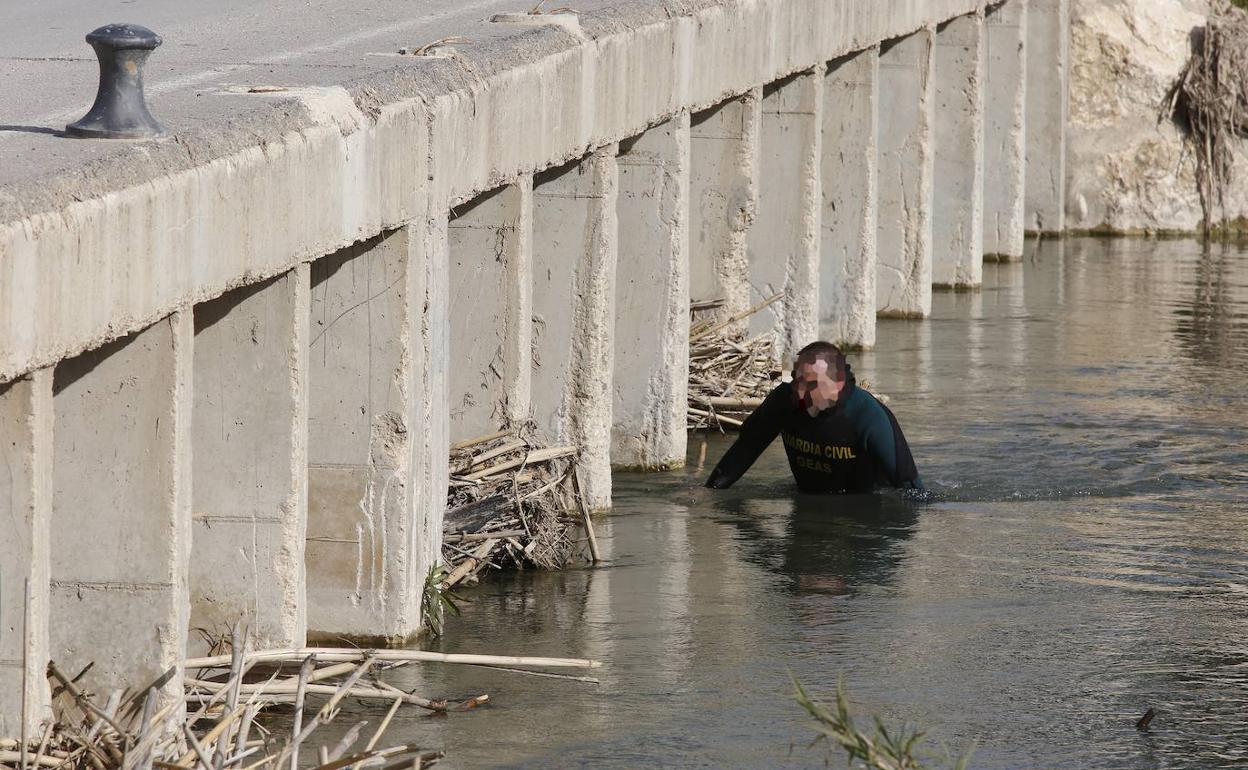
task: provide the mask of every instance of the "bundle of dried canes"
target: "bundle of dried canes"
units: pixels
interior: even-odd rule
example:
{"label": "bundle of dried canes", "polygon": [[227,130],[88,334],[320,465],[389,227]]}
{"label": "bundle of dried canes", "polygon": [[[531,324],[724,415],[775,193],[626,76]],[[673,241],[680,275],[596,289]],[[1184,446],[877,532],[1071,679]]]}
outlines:
{"label": "bundle of dried canes", "polygon": [[[397,667],[428,662],[484,666],[510,672],[593,682],[594,678],[534,671],[529,668],[596,668],[601,664],[593,660],[452,654],[409,650],[367,650],[331,648],[249,651],[246,634],[234,626],[228,654],[185,660],[184,692],[170,691],[177,667],[138,690],[116,690],[100,703],[81,683],[90,666],[71,678],[52,661],[47,667],[52,693],[52,718],[46,721],[37,738],[0,739],[0,768],[8,770],[299,770],[301,749],[316,745],[315,760],[301,764],[314,770],[417,770],[435,763],[443,754],[412,745],[378,746],[399,707],[410,704],[434,712],[463,711],[488,701],[484,694],[459,701],[426,698],[388,684],[378,674]],[[333,721],[345,699],[378,699],[391,705],[386,715],[360,746],[366,722],[357,722],[331,745],[313,737],[317,729]],[[288,733],[279,735],[256,718],[275,703],[293,706],[294,718]]]}
{"label": "bundle of dried canes", "polygon": [[600,560],[592,524],[577,478],[576,448],[572,446],[541,446],[529,428],[503,430],[455,444],[450,453],[451,478],[443,529],[443,559],[448,571],[439,582],[443,591],[491,566],[535,567],[560,570],[580,556],[583,531],[593,562]]}
{"label": "bundle of dried canes", "polygon": [[744,311],[718,320],[709,314],[724,304],[722,300],[692,303],[691,308],[687,426],[692,429],[719,429],[739,427],[745,417],[759,405],[781,377],[774,333],[770,332],[747,338],[745,334],[734,330],[739,322],[767,308],[782,297],[781,292]]}

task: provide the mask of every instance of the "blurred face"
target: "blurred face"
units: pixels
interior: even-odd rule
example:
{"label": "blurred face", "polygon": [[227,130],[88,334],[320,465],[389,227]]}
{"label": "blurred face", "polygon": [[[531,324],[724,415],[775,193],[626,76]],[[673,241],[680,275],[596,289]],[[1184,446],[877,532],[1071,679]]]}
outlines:
{"label": "blurred face", "polygon": [[828,363],[822,359],[812,361],[798,361],[794,368],[792,384],[801,406],[812,416],[835,405],[844,386],[843,376],[838,381],[835,367],[830,369]]}

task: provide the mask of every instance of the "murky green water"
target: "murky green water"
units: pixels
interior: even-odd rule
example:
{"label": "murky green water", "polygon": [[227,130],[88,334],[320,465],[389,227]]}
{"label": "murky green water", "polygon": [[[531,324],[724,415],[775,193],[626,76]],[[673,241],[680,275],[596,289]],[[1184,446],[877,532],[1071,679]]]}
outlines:
{"label": "murky green water", "polygon": [[[1047,243],[1023,265],[987,266],[984,290],[973,294],[938,294],[930,322],[882,322],[877,352],[852,357],[858,375],[889,396],[937,503],[917,506],[889,496],[805,497],[794,494],[778,443],[734,489],[714,493],[698,485],[727,443],[710,438],[704,468],[697,467],[702,441],[692,440],[687,473],[617,476],[615,510],[598,528],[610,563],[598,570],[496,578],[469,593],[475,602],[449,628],[446,650],[587,656],[606,661],[598,687],[468,668],[430,667],[394,679],[427,695],[491,694],[492,707],[444,718],[404,715],[387,735],[447,749],[447,767],[822,767],[824,750],[806,748],[812,732],[790,695],[789,670],[815,692],[832,693],[840,676],[860,709],[927,727],[934,746],[977,744],[973,768],[1215,768],[1248,763],[1248,255],[1237,248],[1203,253],[1194,242],[1074,240]],[[1150,733],[1137,733],[1134,723],[1150,706],[1158,711]]]}

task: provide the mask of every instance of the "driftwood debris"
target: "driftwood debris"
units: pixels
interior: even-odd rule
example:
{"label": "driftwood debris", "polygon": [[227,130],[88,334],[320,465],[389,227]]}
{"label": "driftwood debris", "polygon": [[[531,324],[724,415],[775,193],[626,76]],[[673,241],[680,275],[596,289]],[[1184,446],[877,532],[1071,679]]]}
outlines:
{"label": "driftwood debris", "polygon": [[584,530],[593,562],[599,561],[592,523],[576,480],[576,448],[571,446],[541,447],[528,430],[502,430],[452,445],[450,457],[451,479],[443,529],[443,561],[448,571],[438,587],[443,591],[472,578],[488,567],[535,567],[554,570],[565,568],[582,553],[580,532]]}
{"label": "driftwood debris", "polygon": [[[168,688],[176,667],[138,691],[115,691],[101,703],[78,682],[89,667],[71,678],[52,661],[47,668],[52,690],[52,716],[34,738],[0,738],[0,770],[297,770],[302,767],[314,770],[419,770],[435,763],[443,754],[408,744],[377,748],[398,709],[406,704],[438,712],[464,711],[489,701],[484,694],[457,701],[424,698],[383,681],[378,674],[401,666],[425,663],[464,664],[539,676],[597,683],[593,677],[570,676],[531,669],[600,667],[597,661],[583,659],[454,654],[407,650],[364,650],[345,648],[313,648],[249,651],[245,634],[235,627],[229,653],[185,660],[184,692],[172,693]],[[376,728],[367,731],[368,722],[353,724],[333,746],[313,739],[316,730],[335,720],[345,699],[379,700],[391,706]],[[294,718],[288,736],[277,736],[258,721],[260,714],[277,703],[293,706]],[[317,742],[317,760],[300,762],[300,752]],[[356,747],[362,736],[369,736],[362,747]]]}
{"label": "driftwood debris", "polygon": [[691,305],[690,350],[687,420],[690,429],[713,429],[736,428],[759,405],[781,377],[774,334],[766,333],[752,337],[730,331],[736,323],[766,309],[784,295],[779,293],[744,311],[722,319],[708,315],[723,306],[723,300],[696,302]]}
{"label": "driftwood debris", "polygon": [[1231,186],[1237,144],[1248,134],[1248,13],[1225,2],[1218,6],[1206,26],[1193,34],[1193,52],[1167,96],[1162,108],[1162,118],[1172,117],[1186,128],[1194,150],[1197,182],[1203,213],[1203,228],[1206,235],[1212,230],[1215,211],[1220,209],[1225,216],[1225,193]]}
{"label": "driftwood debris", "polygon": [[[265,734],[255,721],[265,707],[290,700],[265,691],[264,683],[242,685],[244,669],[239,667],[221,683],[188,679],[188,697],[182,699],[161,689],[158,681],[136,692],[116,691],[101,705],[91,694],[80,689],[52,662],[48,668],[55,694],[52,718],[45,723],[38,740],[24,744],[12,739],[0,740],[0,769],[51,768],[62,770],[285,770],[297,761],[299,745],[306,742],[315,729],[333,720],[338,712],[338,705],[345,697],[359,697],[356,684],[368,667],[352,665],[355,680],[307,691],[299,697],[322,692],[330,697],[292,739],[283,742]],[[382,730],[376,731],[368,747],[353,756],[361,767],[384,767],[399,761],[404,769],[431,767],[443,754],[408,745],[376,749]],[[355,743],[354,738],[329,751],[326,761],[312,764],[320,770],[338,770],[342,765],[336,763]],[[401,691],[387,695],[391,702],[411,702]]]}

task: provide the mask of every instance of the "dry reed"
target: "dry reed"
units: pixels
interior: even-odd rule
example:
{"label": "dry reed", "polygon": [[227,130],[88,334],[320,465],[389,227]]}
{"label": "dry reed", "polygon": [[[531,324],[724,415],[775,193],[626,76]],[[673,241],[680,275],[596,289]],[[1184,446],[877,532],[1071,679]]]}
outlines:
{"label": "dry reed", "polygon": [[514,430],[502,430],[453,445],[450,455],[451,478],[443,530],[443,560],[448,571],[437,587],[444,591],[465,580],[473,580],[485,567],[533,567],[556,570],[566,567],[582,553],[580,534],[584,530],[593,562],[600,560],[592,522],[577,480],[576,448],[572,446],[543,447],[534,439],[529,428]]}
{"label": "dry reed", "polygon": [[782,376],[774,333],[770,332],[750,337],[732,330],[738,322],[764,310],[784,295],[779,293],[746,310],[720,320],[710,315],[724,305],[722,300],[692,303],[691,312],[687,424],[690,429],[719,429],[739,427],[744,419],[758,406]]}
{"label": "dry reed", "polygon": [[[489,701],[485,694],[458,701],[426,698],[391,685],[379,677],[380,672],[415,663],[454,663],[589,682],[596,679],[528,670],[532,668],[596,668],[597,660],[453,654],[408,650],[369,650],[326,648],[248,651],[246,635],[234,626],[228,653],[185,660],[184,691],[176,693],[169,691],[176,667],[139,690],[114,691],[102,704],[80,685],[90,665],[71,678],[52,661],[47,667],[52,691],[52,718],[43,724],[38,738],[0,739],[0,770],[299,770],[301,753],[318,729],[334,721],[345,699],[378,700],[390,704],[389,711],[361,748],[357,748],[367,722],[353,724],[333,746],[321,745],[316,761],[301,764],[314,770],[419,770],[435,763],[443,754],[408,744],[377,748],[400,705],[413,705],[434,712],[466,711]],[[259,715],[276,704],[292,705],[294,716],[289,735],[281,739],[258,722]]]}

